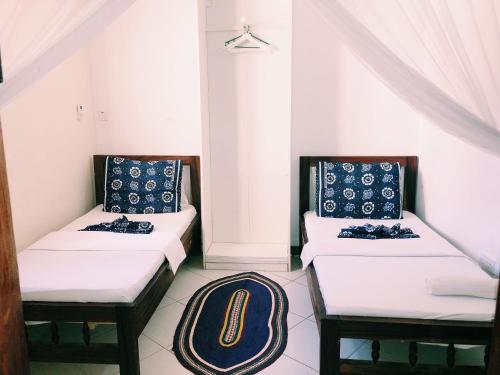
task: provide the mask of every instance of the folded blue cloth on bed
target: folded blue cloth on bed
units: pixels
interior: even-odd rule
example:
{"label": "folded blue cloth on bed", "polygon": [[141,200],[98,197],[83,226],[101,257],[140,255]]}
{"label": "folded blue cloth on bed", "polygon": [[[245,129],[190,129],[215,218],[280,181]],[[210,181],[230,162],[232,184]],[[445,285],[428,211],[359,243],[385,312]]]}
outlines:
{"label": "folded blue cloth on bed", "polygon": [[140,234],[148,234],[152,232],[154,228],[154,225],[147,221],[131,221],[126,218],[126,216],[121,216],[123,217],[117,219],[112,222],[90,225],[79,231],[103,231],[119,233]]}
{"label": "folded blue cloth on bed", "polygon": [[375,226],[368,223],[362,226],[350,226],[347,228],[342,228],[340,234],[339,232],[338,238],[345,238],[368,239],[398,239],[417,238],[421,237],[417,234],[414,234],[410,228],[401,228],[401,224],[398,223],[391,227],[389,227],[382,225]]}

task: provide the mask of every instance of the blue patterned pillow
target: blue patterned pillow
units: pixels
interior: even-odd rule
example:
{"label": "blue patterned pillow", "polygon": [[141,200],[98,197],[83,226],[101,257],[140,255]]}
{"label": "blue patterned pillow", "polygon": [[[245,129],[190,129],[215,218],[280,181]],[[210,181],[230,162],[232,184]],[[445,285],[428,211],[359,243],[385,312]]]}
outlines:
{"label": "blue patterned pillow", "polygon": [[402,218],[399,181],[400,163],[338,163],[319,161],[317,165],[316,182],[316,212],[320,217],[348,218],[397,219]]}
{"label": "blue patterned pillow", "polygon": [[108,212],[138,214],[168,213],[180,211],[181,200],[182,160],[140,161],[108,156],[106,161],[104,211]]}

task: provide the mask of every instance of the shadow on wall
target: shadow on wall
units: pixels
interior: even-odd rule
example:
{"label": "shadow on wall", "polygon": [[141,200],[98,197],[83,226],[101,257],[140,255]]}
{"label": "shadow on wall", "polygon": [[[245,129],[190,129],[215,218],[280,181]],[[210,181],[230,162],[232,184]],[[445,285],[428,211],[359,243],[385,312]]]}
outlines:
{"label": "shadow on wall", "polygon": [[430,226],[450,241],[454,245],[474,259],[478,259],[481,253],[485,253],[500,261],[500,240],[497,234],[500,223],[498,216],[500,209],[500,199],[498,199],[498,187],[500,183],[500,162],[499,158],[464,142],[445,133],[428,122],[422,121],[420,147],[419,180],[417,198],[417,214]]}
{"label": "shadow on wall", "polygon": [[335,40],[330,41],[330,45],[325,49],[324,40],[320,35],[328,35],[328,31],[325,25],[319,23],[303,1],[293,1],[292,62],[292,97],[291,154],[291,242],[293,246],[299,245],[299,211],[298,207],[299,197],[299,156],[330,155],[338,153],[340,143],[338,126],[340,122],[338,77],[342,74],[341,60],[339,58],[339,46]]}

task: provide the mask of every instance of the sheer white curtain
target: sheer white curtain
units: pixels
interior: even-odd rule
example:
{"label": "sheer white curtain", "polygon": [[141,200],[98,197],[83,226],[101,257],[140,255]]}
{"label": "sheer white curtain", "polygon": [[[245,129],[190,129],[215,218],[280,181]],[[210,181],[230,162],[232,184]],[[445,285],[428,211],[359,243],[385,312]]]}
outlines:
{"label": "sheer white curtain", "polygon": [[341,40],[398,95],[415,108],[424,114],[445,131],[500,156],[500,0],[309,0],[311,5],[335,34]]}
{"label": "sheer white curtain", "polygon": [[84,20],[101,7],[105,0],[45,0],[41,1],[25,0],[0,0],[0,43],[4,73],[6,80],[32,61],[45,50],[56,43],[66,34],[77,27]]}
{"label": "sheer white curtain", "polygon": [[132,4],[136,0],[0,0],[0,49],[5,82],[0,85],[0,108],[13,97],[77,50],[96,33],[101,30]]}

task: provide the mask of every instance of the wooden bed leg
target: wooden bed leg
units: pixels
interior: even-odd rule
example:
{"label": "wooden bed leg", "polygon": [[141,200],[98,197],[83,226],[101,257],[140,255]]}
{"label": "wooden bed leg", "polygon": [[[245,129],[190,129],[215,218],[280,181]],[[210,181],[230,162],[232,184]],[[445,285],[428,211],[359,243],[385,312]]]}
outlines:
{"label": "wooden bed leg", "polygon": [[340,334],[338,326],[335,321],[326,319],[321,319],[320,340],[320,375],[340,375]]}
{"label": "wooden bed leg", "polygon": [[412,341],[409,345],[409,362],[411,367],[415,367],[416,364],[418,359],[418,347],[417,342]]}
{"label": "wooden bed leg", "polygon": [[125,311],[122,310],[117,312],[117,322],[116,326],[118,339],[119,361],[120,375],[140,375],[139,351],[138,342],[138,335],[130,315]]}
{"label": "wooden bed leg", "polygon": [[82,334],[83,340],[86,346],[89,346],[90,344],[90,329],[88,323],[89,322],[83,322],[82,325]]}
{"label": "wooden bed leg", "polygon": [[447,364],[449,368],[453,368],[455,364],[455,357],[456,351],[455,347],[453,343],[451,343],[448,345],[447,352]]}
{"label": "wooden bed leg", "polygon": [[373,363],[376,364],[378,363],[380,356],[380,342],[377,340],[373,340],[372,343],[372,350],[371,354]]}
{"label": "wooden bed leg", "polygon": [[57,322],[53,321],[50,323],[51,335],[51,339],[54,344],[59,344],[59,340],[60,340],[58,327]]}

